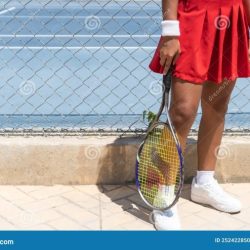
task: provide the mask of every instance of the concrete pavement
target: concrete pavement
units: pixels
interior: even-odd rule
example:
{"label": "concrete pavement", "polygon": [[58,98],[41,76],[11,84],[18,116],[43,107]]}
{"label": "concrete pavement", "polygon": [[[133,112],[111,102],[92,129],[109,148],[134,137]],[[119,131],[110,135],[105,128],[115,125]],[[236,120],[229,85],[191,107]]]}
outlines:
{"label": "concrete pavement", "polygon": [[[134,185],[70,185],[38,186],[23,185],[9,186],[2,185],[0,188],[0,229],[3,230],[155,230],[149,220],[150,211],[140,198]],[[190,194],[190,184],[185,184],[178,206],[182,224],[184,230],[250,230],[250,183],[238,183],[236,184],[222,184],[224,189],[228,191],[240,199],[243,204],[243,209],[241,213],[232,215],[220,212],[210,208],[194,203],[189,200]]]}

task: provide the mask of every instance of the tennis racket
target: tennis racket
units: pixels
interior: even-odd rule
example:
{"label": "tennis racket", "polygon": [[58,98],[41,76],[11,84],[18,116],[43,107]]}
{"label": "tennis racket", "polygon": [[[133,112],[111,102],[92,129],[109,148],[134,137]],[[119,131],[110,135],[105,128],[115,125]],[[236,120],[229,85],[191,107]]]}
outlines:
{"label": "tennis racket", "polygon": [[[141,196],[144,202],[153,209],[164,210],[171,208],[179,199],[184,180],[183,158],[182,151],[177,135],[171,121],[168,110],[169,106],[169,94],[171,86],[172,76],[172,69],[171,67],[167,74],[163,76],[162,93],[162,100],[160,108],[154,120],[148,127],[144,138],[138,149],[136,161],[136,185]],[[159,119],[165,106],[167,118],[167,122],[161,122]]]}

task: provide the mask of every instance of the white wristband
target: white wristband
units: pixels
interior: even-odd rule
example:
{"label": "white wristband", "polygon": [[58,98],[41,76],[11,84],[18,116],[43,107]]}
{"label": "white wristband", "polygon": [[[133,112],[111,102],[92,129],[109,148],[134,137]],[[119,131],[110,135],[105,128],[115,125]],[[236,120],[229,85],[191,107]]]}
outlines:
{"label": "white wristband", "polygon": [[165,20],[161,22],[162,28],[162,36],[180,36],[180,34],[179,21],[177,20]]}

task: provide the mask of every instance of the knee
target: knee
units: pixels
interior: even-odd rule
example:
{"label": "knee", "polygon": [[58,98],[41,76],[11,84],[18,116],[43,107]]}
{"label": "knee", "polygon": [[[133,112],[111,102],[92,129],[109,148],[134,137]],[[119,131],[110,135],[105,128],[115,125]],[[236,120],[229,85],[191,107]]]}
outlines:
{"label": "knee", "polygon": [[192,124],[195,118],[197,111],[197,107],[194,105],[187,102],[182,102],[184,103],[175,104],[170,107],[170,113],[171,119],[175,127],[183,126],[183,124],[187,124],[188,125]]}

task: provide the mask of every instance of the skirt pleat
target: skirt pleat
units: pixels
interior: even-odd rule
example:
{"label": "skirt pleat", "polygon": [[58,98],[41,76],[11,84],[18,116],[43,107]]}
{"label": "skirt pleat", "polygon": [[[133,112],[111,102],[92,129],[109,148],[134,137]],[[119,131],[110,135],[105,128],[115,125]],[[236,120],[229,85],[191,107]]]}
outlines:
{"label": "skirt pleat", "polygon": [[[211,81],[218,84],[227,79],[233,80],[239,77],[250,77],[250,64],[248,58],[249,40],[248,25],[245,11],[242,0],[223,0],[219,1],[211,0],[206,1],[196,0],[179,0],[178,17],[180,24],[181,36],[179,37],[181,49],[180,55],[174,67],[173,76],[195,83],[202,83],[206,81]],[[160,56],[159,49],[163,40],[161,36],[159,43],[152,60],[149,66],[151,70],[157,73],[163,73],[163,68],[160,64]]]}

